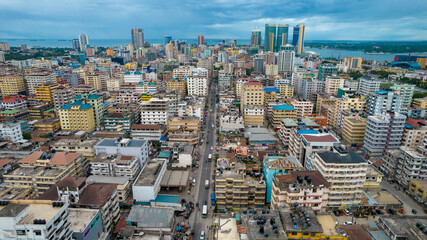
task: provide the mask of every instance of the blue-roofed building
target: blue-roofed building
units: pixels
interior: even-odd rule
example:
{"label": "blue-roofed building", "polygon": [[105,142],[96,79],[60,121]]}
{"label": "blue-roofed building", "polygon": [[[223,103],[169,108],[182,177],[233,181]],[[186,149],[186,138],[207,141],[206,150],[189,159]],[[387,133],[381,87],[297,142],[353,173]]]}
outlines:
{"label": "blue-roofed building", "polygon": [[266,202],[269,203],[271,202],[271,192],[273,179],[274,175],[279,174],[285,174],[291,171],[298,171],[303,170],[303,167],[299,161],[293,156],[283,157],[285,156],[273,156],[265,155],[263,162],[263,171],[264,179],[266,182]]}
{"label": "blue-roofed building", "polygon": [[418,70],[422,69],[421,65],[417,62],[411,63],[413,62],[393,62],[392,65],[394,67],[398,67],[407,69]]}
{"label": "blue-roofed building", "polygon": [[115,139],[107,138],[102,140],[94,146],[95,148],[96,154],[119,154],[126,156],[133,156],[138,158],[140,168],[142,168],[146,163],[148,159],[149,150],[147,140],[138,140],[122,138]]}
{"label": "blue-roofed building", "polygon": [[67,104],[61,107],[58,111],[61,125],[61,129],[65,131],[78,131],[82,130],[88,132],[92,132],[95,128],[95,120],[94,109],[92,105],[83,103],[82,101],[75,101],[75,102]]}
{"label": "blue-roofed building", "polygon": [[264,92],[273,92],[280,93],[279,89],[274,87],[266,87],[265,89],[264,87]]}
{"label": "blue-roofed building", "polygon": [[281,121],[284,119],[292,119],[296,120],[297,118],[297,112],[295,108],[289,105],[275,105],[274,107],[273,105],[272,118],[272,122],[276,129],[277,130],[279,130],[281,125]]}

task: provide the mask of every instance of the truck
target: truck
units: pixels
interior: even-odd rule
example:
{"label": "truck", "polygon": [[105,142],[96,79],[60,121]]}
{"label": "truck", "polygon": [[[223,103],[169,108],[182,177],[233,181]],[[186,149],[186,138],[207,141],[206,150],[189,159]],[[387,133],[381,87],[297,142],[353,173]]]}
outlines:
{"label": "truck", "polygon": [[205,183],[205,188],[208,189],[209,187],[209,180],[206,180]]}
{"label": "truck", "polygon": [[206,203],[204,206],[203,204],[202,213],[202,217],[205,218],[207,217],[208,209],[208,207]]}

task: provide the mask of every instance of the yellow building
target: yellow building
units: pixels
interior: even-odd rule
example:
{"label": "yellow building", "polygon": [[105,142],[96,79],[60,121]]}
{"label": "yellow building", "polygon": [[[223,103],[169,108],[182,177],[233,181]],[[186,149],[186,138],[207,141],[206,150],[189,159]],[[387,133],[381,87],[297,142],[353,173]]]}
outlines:
{"label": "yellow building", "polygon": [[131,62],[133,63],[126,63],[125,66],[126,69],[135,71],[137,68],[137,63],[135,62]]}
{"label": "yellow building", "polygon": [[419,63],[422,68],[426,68],[427,62],[427,58],[417,58],[416,62]]}
{"label": "yellow building", "polygon": [[374,190],[379,190],[381,187],[381,185],[380,185],[384,176],[380,171],[376,169],[377,168],[372,165],[369,165],[366,172],[366,178],[363,187],[363,189],[369,190],[376,189]]}
{"label": "yellow building", "polygon": [[56,118],[54,119],[47,119],[36,121],[38,122],[34,124],[34,128],[41,131],[54,132],[60,129],[60,120]]}
{"label": "yellow building", "polygon": [[297,118],[303,118],[304,115],[308,115],[312,114],[314,104],[311,102],[307,100],[288,99],[287,101],[289,105],[291,105],[296,110],[297,114]]}
{"label": "yellow building", "polygon": [[244,84],[242,88],[241,97],[241,102],[240,106],[241,108],[241,112],[243,112],[243,110],[246,106],[250,105],[255,106],[260,106],[264,105],[264,91],[263,86],[260,82],[256,81],[249,81]]}
{"label": "yellow building", "polygon": [[85,84],[93,86],[96,90],[102,90],[102,86],[101,79],[100,75],[96,74],[88,74],[84,76],[84,82]]}
{"label": "yellow building", "polygon": [[175,131],[199,131],[200,129],[200,122],[198,118],[194,117],[172,117],[167,123],[167,128],[168,132]]}
{"label": "yellow building", "polygon": [[294,87],[292,87],[288,85],[283,85],[279,86],[279,89],[281,97],[288,98],[292,98],[294,95]]}
{"label": "yellow building", "polygon": [[83,104],[80,100],[75,102],[64,106],[59,109],[59,114],[61,125],[61,130],[71,131],[82,130],[88,132],[94,131],[95,127],[94,110],[93,106],[88,104]]}
{"label": "yellow building", "polygon": [[146,93],[142,93],[141,96],[141,101],[149,101],[152,97],[150,94]]}
{"label": "yellow building", "polygon": [[409,190],[410,195],[414,196],[418,202],[427,202],[427,180],[422,180],[412,179],[410,182],[408,192]]}
{"label": "yellow building", "polygon": [[282,120],[288,118],[296,120],[297,118],[297,114],[295,108],[289,105],[275,105],[277,106],[273,106],[272,119],[272,121],[275,127],[280,127],[281,123]]}
{"label": "yellow building", "polygon": [[44,83],[37,87],[35,87],[35,88],[37,100],[42,102],[46,102],[53,103],[53,91],[57,89],[58,89],[59,85],[54,83]]}
{"label": "yellow building", "polygon": [[186,94],[187,90],[187,81],[181,80],[174,78],[172,80],[168,81],[166,81],[166,92],[182,92]]}
{"label": "yellow building", "polygon": [[412,106],[417,107],[421,107],[419,108],[426,109],[427,111],[427,97],[425,98],[417,98],[413,99],[413,101]]}
{"label": "yellow building", "polygon": [[94,147],[99,141],[100,140],[95,138],[93,139],[69,139],[65,138],[63,139],[59,139],[54,142],[50,145],[51,149],[55,149],[57,151],[63,151],[69,153],[79,153],[83,155],[83,157],[86,157],[89,161],[95,158],[96,154],[96,151]]}
{"label": "yellow building", "polygon": [[278,89],[276,88],[265,88],[264,91],[264,105],[267,102],[274,101],[280,98],[280,93]]}
{"label": "yellow building", "polygon": [[114,56],[115,54],[113,49],[111,48],[107,48],[106,52],[107,56]]}
{"label": "yellow building", "polygon": [[88,163],[87,159],[79,153],[74,153],[58,152],[54,153],[50,152],[37,151],[18,161],[20,167],[7,174],[3,175],[4,182],[17,188],[28,188],[33,190],[33,194],[36,196],[40,195],[61,180],[68,176],[83,176],[87,175]]}
{"label": "yellow building", "polygon": [[23,77],[22,76],[12,75],[7,75],[5,76],[0,76],[0,89],[2,96],[14,95],[18,95],[18,93],[26,90]]}
{"label": "yellow building", "polygon": [[359,111],[363,109],[365,105],[365,97],[360,95],[346,95],[341,98],[342,99],[337,99],[336,103],[335,101],[335,106],[333,110],[333,114],[330,119],[328,115],[328,123],[331,127],[339,129],[338,124],[339,113],[343,110],[354,110]]}
{"label": "yellow building", "polygon": [[359,116],[355,116],[355,117],[350,116],[345,118],[344,117],[343,130],[343,138],[347,144],[352,144],[363,143],[364,139],[366,125],[367,119]]}

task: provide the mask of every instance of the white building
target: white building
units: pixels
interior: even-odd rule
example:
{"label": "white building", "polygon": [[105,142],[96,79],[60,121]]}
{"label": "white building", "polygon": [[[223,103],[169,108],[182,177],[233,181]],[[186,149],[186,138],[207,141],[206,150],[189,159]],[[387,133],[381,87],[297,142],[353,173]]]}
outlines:
{"label": "white building", "polygon": [[141,72],[135,71],[129,71],[125,73],[124,74],[124,82],[127,83],[138,83],[143,80],[143,76]]}
{"label": "white building", "polygon": [[338,89],[339,88],[343,88],[344,84],[344,79],[337,76],[327,76],[325,82],[325,92],[330,95],[337,95]]}
{"label": "white building", "polygon": [[379,91],[380,87],[381,81],[372,77],[361,77],[359,81],[359,91],[360,91],[362,95],[368,96],[369,94],[374,93],[377,91]]}
{"label": "white building", "polygon": [[365,182],[368,163],[362,158],[354,152],[347,152],[343,149],[339,147],[335,147],[333,152],[316,152],[310,156],[316,169],[320,172],[330,185],[329,189],[328,206],[333,207],[339,207],[347,205],[360,205],[363,193],[362,188]]}
{"label": "white building", "polygon": [[138,166],[138,162],[139,162],[137,158],[133,156],[127,156],[119,154],[98,154],[94,159],[90,161],[91,175],[105,176],[120,177],[125,177],[131,181],[135,180],[135,179],[138,174],[140,169]]}
{"label": "white building", "polygon": [[22,132],[21,125],[18,121],[17,123],[8,123],[0,124],[0,139],[10,140],[11,142],[16,143],[24,140],[23,137]]}
{"label": "white building", "polygon": [[100,154],[120,154],[126,156],[133,156],[137,158],[139,162],[139,167],[142,168],[148,160],[149,151],[147,141],[145,140],[123,139],[119,138],[117,139],[105,138],[96,144],[94,147],[97,155]]}
{"label": "white building", "polygon": [[[278,61],[278,70],[279,72],[290,73],[293,71],[294,64],[295,52],[289,48],[288,50],[283,50],[279,52]],[[290,47],[287,45],[285,45],[286,48],[286,46]]]}
{"label": "white building", "polygon": [[265,67],[265,74],[268,76],[274,76],[278,75],[278,65],[274,64],[266,64]]}
{"label": "white building", "polygon": [[35,88],[36,87],[40,86],[43,83],[56,83],[56,77],[55,73],[51,72],[36,72],[38,73],[33,73],[29,75],[26,75],[25,78],[27,83],[27,87],[29,92],[29,94],[34,94],[36,93]]}
{"label": "white building", "polygon": [[27,105],[27,100],[26,100],[23,98],[11,98],[9,99],[8,99],[1,101],[0,106],[3,109],[9,110],[20,109],[26,109],[28,104]]}
{"label": "white building", "polygon": [[160,141],[160,140],[166,133],[166,127],[163,126],[159,124],[132,124],[131,129],[131,135],[132,139],[141,139],[149,141]]}
{"label": "white building", "polygon": [[205,77],[188,77],[187,80],[187,85],[188,95],[199,96],[206,96],[207,94],[207,78]]}
{"label": "white building", "polygon": [[12,200],[6,205],[0,206],[0,239],[8,240],[17,239],[71,239],[72,232],[68,223],[68,215],[67,211],[68,207],[68,203],[64,202],[55,202],[43,200]]}
{"label": "white building", "polygon": [[192,68],[191,71],[191,76],[194,77],[203,77],[207,78],[208,76],[208,69],[204,68],[197,67],[199,68]]}
{"label": "white building", "polygon": [[132,185],[132,190],[133,196],[136,202],[148,202],[152,200],[155,200],[160,190],[160,184],[164,175],[166,171],[166,160],[158,160],[154,162],[147,163],[137,178],[133,186]]}
{"label": "white building", "polygon": [[148,101],[145,101],[141,103],[141,124],[161,124],[165,125],[167,122],[169,111],[169,99],[167,98],[152,98]]}

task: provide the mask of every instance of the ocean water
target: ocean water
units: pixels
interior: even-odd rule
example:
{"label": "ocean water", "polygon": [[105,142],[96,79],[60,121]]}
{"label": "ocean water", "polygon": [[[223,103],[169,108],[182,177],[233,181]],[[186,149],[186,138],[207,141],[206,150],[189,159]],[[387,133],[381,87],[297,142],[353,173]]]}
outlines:
{"label": "ocean water", "polygon": [[[397,54],[368,54],[362,51],[355,51],[336,49],[329,49],[325,48],[321,49],[317,48],[310,48],[306,47],[304,51],[312,51],[320,54],[321,57],[325,58],[332,57],[341,59],[347,56],[357,57],[361,57],[368,60],[385,61],[392,62],[394,57]],[[27,44],[28,47],[72,47],[72,40],[68,39],[0,39],[0,42],[6,42],[12,47],[18,47],[19,44]],[[114,47],[120,45],[125,45],[131,43],[131,39],[90,39],[90,45],[94,46],[105,47]],[[222,42],[224,39],[204,39],[210,45],[214,45]],[[242,45],[249,45],[251,40],[247,39],[237,39],[237,44]],[[144,39],[151,43],[163,44],[163,39]],[[197,43],[197,39],[180,39],[181,41],[185,41],[189,44]],[[423,55],[427,55],[427,53],[413,53],[411,54]],[[227,42],[232,39],[226,39]],[[403,54],[409,54],[407,53],[400,53]]]}

